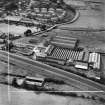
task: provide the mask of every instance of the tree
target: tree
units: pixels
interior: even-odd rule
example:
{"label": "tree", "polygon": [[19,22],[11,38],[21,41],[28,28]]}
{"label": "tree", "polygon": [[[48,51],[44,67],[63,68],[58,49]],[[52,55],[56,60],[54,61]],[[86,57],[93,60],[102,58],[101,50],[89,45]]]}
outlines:
{"label": "tree", "polygon": [[31,36],[32,35],[32,31],[29,29],[23,33],[25,34],[23,35],[27,36]]}
{"label": "tree", "polygon": [[9,2],[11,3],[7,3],[5,6],[5,10],[10,11],[18,9],[18,6],[13,2]]}

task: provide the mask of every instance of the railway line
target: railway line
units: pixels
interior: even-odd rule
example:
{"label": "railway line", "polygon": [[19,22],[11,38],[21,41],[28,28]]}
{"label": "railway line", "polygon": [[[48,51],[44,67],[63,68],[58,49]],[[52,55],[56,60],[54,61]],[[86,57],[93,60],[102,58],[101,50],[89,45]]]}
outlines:
{"label": "railway line", "polygon": [[105,86],[96,82],[90,80],[77,75],[63,70],[61,69],[56,68],[42,63],[40,62],[35,61],[31,59],[17,55],[9,53],[4,51],[0,51],[0,60],[7,61],[8,63],[8,60],[11,65],[11,63],[13,64],[24,69],[28,69],[28,70],[33,72],[34,73],[38,73],[47,77],[54,78],[60,80],[62,80],[69,85],[70,85],[80,88],[81,91],[93,91],[92,94],[94,94],[100,97],[101,97],[105,98]]}

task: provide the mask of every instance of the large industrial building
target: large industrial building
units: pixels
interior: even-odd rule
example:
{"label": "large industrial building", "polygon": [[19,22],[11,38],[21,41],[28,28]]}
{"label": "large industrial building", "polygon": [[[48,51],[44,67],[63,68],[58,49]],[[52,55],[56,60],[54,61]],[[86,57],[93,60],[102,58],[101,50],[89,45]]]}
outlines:
{"label": "large industrial building", "polygon": [[0,95],[0,105],[37,105],[92,105],[105,105],[105,21],[105,4],[104,0],[1,0],[0,3]]}

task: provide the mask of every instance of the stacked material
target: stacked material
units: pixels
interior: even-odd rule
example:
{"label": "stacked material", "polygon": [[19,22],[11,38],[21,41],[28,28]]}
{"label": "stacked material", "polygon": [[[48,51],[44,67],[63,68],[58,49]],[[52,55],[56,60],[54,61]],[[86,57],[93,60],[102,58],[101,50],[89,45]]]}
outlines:
{"label": "stacked material", "polygon": [[61,48],[62,47],[58,48],[60,47],[55,47],[52,52],[50,56],[55,57],[53,58],[64,59],[70,59],[77,60],[79,56],[80,52],[81,51],[71,50],[73,49]]}
{"label": "stacked material", "polygon": [[71,38],[68,36],[56,36],[51,40],[51,44],[59,47],[68,48],[72,48],[72,49],[76,48],[78,40],[75,38]]}
{"label": "stacked material", "polygon": [[89,63],[93,63],[93,68],[96,69],[100,69],[100,54],[98,53],[92,52],[94,53],[90,53],[89,58]]}

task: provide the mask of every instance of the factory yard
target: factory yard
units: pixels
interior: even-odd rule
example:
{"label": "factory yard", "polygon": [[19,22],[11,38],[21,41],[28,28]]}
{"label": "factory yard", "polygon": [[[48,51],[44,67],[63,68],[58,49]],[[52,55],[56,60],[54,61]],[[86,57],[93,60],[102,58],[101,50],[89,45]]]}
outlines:
{"label": "factory yard", "polygon": [[[6,85],[1,84],[0,88],[1,92],[1,94],[4,94],[2,98],[1,100],[1,104],[4,105],[8,105],[8,100],[3,101],[4,98],[8,99],[10,98],[10,101],[11,105],[19,105],[21,104],[26,105],[30,105],[28,104],[34,105],[35,102],[36,104],[37,105],[45,104],[52,105],[53,102],[53,105],[79,105],[77,104],[84,105],[95,105],[93,104],[100,105],[104,105],[103,103],[96,101],[85,99],[69,97],[67,95],[67,97],[51,95],[44,93],[37,94],[37,93],[30,91],[25,90],[23,89],[19,89],[12,87],[9,88],[9,93],[8,93],[10,97],[7,97],[5,94],[7,94],[6,91],[8,86]],[[51,32],[45,33],[49,35],[56,34],[60,34],[61,36],[64,35],[68,35],[72,37],[78,38],[80,41],[80,47],[86,47],[90,49],[91,51],[95,49],[97,50],[98,49],[105,50],[103,49],[105,44],[104,41],[104,32],[82,32],[78,31],[80,32],[75,31],[77,32],[66,30],[56,29]],[[32,76],[36,76],[36,74],[34,74],[25,69],[25,71],[20,68],[21,70],[17,67],[13,67],[9,68],[9,72],[11,72],[17,74],[27,74]],[[51,87],[54,86],[55,88],[59,88],[64,91],[78,91],[78,89],[71,86],[63,85],[65,86],[55,86],[51,84],[50,83]],[[4,67],[2,66],[1,70],[3,70],[3,72],[8,72],[8,66],[5,66],[5,63],[0,65],[4,65]],[[24,44],[27,43],[26,39],[24,38],[23,37],[24,41],[17,40],[18,43],[18,41]],[[19,34],[23,34],[24,31],[18,32],[14,31]],[[31,97],[30,99],[29,95],[30,93]],[[10,27],[8,27],[11,28],[12,31],[11,25]],[[23,71],[21,72],[17,72],[19,71]],[[23,96],[20,98],[18,97]],[[18,98],[19,100],[19,101],[17,100]],[[105,69],[103,69],[104,70],[105,72]],[[38,96],[38,100],[37,98]],[[49,97],[49,101],[48,99]]]}
{"label": "factory yard", "polygon": [[[20,10],[12,11],[11,16],[16,18],[18,14],[22,17],[25,17],[25,19],[31,19],[28,22],[24,20],[20,21],[11,20],[9,25],[7,24],[8,18],[5,22],[6,17],[2,22],[2,18],[0,21],[0,52],[1,50],[0,57],[1,55],[0,62],[0,105],[61,105],[105,105],[104,91],[105,81],[105,22],[104,24],[105,18],[105,2],[101,1],[97,3],[97,1],[77,0],[64,0],[64,3],[60,0],[61,4],[57,3],[49,3],[54,1],[53,0],[49,2],[43,1],[35,1],[31,0],[30,4],[26,4],[29,3],[20,0],[19,9]],[[72,80],[76,81],[73,85],[72,81],[71,84],[67,81],[63,77],[69,76],[69,72],[71,75],[68,80]],[[3,51],[7,53],[10,52],[10,57],[8,54],[8,60],[2,58],[2,54],[4,58],[6,57]],[[14,39],[9,39],[10,35],[19,36],[18,38]],[[92,90],[96,89],[101,91],[99,93],[94,91],[87,91],[92,89]],[[31,23],[33,20],[37,21],[37,24]],[[46,28],[42,26],[50,26],[51,29]],[[79,76],[84,79],[77,80]],[[80,84],[86,80],[86,84]],[[92,86],[88,87],[92,82],[94,82]],[[75,83],[79,84],[81,85],[75,86],[74,87]],[[24,3],[23,7],[21,7],[21,3]],[[98,9],[94,6],[98,4]],[[42,65],[42,67],[37,67],[38,65]],[[46,6],[51,5],[47,9]],[[51,27],[53,23],[54,29]],[[59,76],[62,76],[61,81]],[[56,9],[54,11],[53,5]],[[26,5],[27,9],[24,9]],[[42,82],[40,87],[40,81]],[[75,75],[77,76],[74,80]],[[19,62],[20,58],[22,60]],[[96,82],[96,87],[94,86]],[[57,71],[61,70],[61,72]],[[53,82],[49,80],[53,80]],[[16,55],[13,57],[11,56]],[[21,65],[26,64],[28,65]],[[101,95],[102,97],[98,96]],[[38,32],[38,34],[35,33]]]}

